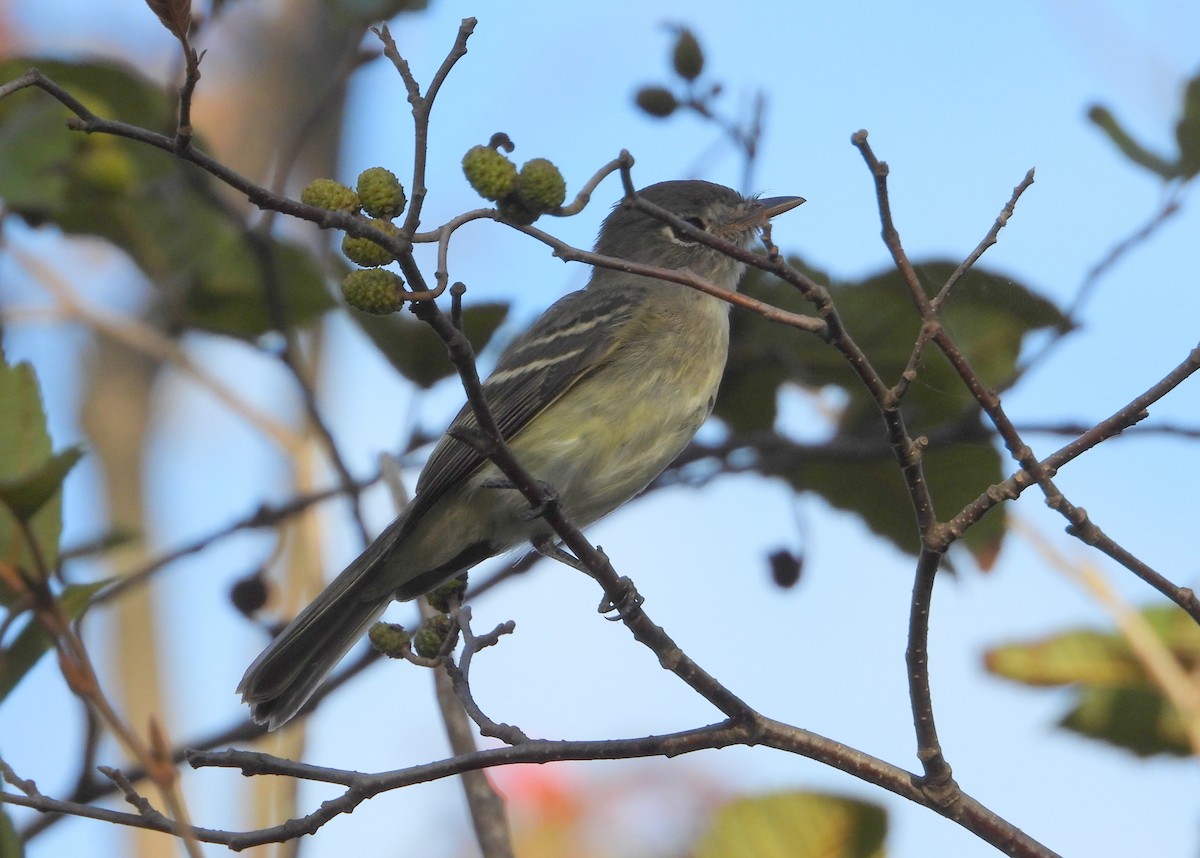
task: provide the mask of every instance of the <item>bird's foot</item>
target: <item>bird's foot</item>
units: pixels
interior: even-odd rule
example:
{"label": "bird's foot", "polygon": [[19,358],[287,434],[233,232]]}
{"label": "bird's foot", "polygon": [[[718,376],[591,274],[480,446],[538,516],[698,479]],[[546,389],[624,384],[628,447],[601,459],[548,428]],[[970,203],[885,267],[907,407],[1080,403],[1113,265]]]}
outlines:
{"label": "bird's foot", "polygon": [[618,579],[617,586],[614,591],[607,592],[597,608],[598,612],[606,615],[616,611],[615,616],[605,616],[611,621],[620,621],[628,617],[630,613],[638,610],[644,603],[645,599],[637,590],[632,580],[627,577],[623,576]]}

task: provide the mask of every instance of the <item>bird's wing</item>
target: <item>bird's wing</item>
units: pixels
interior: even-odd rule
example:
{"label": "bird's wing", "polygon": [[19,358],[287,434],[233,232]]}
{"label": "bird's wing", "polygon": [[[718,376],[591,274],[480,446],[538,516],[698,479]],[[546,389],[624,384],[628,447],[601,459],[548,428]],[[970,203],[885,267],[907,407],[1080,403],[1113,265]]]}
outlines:
{"label": "bird's wing", "polygon": [[[633,316],[641,296],[638,286],[630,284],[621,290],[582,290],[563,297],[546,311],[532,327],[506,348],[491,376],[483,383],[483,393],[502,437],[509,441],[533,418],[597,366],[603,364],[620,343],[620,332]],[[421,512],[474,471],[485,461],[470,445],[445,435],[437,445],[418,481],[411,520],[419,518]],[[450,429],[476,428],[478,424],[468,403],[453,420]]]}

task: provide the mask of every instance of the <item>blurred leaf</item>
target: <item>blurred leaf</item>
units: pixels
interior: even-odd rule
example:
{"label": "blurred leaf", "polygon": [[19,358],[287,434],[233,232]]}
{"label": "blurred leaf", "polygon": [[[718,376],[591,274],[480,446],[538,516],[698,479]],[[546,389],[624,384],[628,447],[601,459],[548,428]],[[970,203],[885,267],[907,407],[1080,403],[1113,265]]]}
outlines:
{"label": "blurred leaf", "polygon": [[23,858],[24,854],[23,844],[15,829],[11,819],[3,807],[0,807],[0,858]]}
{"label": "blurred leaf", "polygon": [[[1048,686],[1076,683],[1095,685],[1140,685],[1151,687],[1153,683],[1125,637],[1117,632],[1088,629],[1071,629],[1042,639],[992,648],[985,654],[985,666],[992,673],[1027,685]],[[1200,666],[1200,628],[1184,611],[1172,604],[1155,604],[1139,610],[1143,619],[1188,673]]]}
{"label": "blurred leaf", "polygon": [[240,228],[227,223],[212,223],[208,236],[211,252],[200,255],[196,262],[194,288],[187,290],[187,317],[190,324],[211,332],[252,339],[276,327],[266,298],[267,278],[272,278],[284,303],[284,317],[291,325],[302,326],[337,305],[326,287],[324,274],[311,254],[297,245],[278,239],[268,240],[257,252]]}
{"label": "blurred leaf", "polygon": [[[1000,384],[1012,376],[1024,337],[1035,330],[1066,327],[1068,321],[1054,305],[1014,280],[976,268],[963,277],[942,313],[944,323],[986,384]],[[765,391],[788,381],[812,388],[834,385],[845,390],[852,400],[843,422],[876,430],[879,420],[877,409],[841,355],[815,336],[769,321],[755,313],[734,312],[729,365],[722,389],[722,398],[749,380]],[[861,282],[832,284],[829,291],[848,329],[888,384],[894,383],[905,366],[921,328],[921,322],[898,272],[892,270]],[[919,423],[921,432],[931,431],[929,424],[958,420],[964,413],[977,411],[974,401],[950,365],[935,347],[928,347],[916,382],[911,386],[904,403],[906,417]],[[813,308],[791,287],[753,271],[745,280],[741,291],[786,310],[811,314]],[[749,416],[719,400],[716,414],[738,429],[768,429],[773,426],[774,396],[769,402],[754,402]],[[957,266],[952,262],[935,261],[915,266],[927,294],[933,296]],[[790,259],[790,264],[819,282],[830,282],[828,275],[808,267],[799,259]]]}
{"label": "blurred leaf", "polygon": [[1192,754],[1178,711],[1157,690],[1140,687],[1087,687],[1080,692],[1075,706],[1058,724],[1063,727],[1077,733],[1130,751],[1140,757],[1163,754],[1185,757]]}
{"label": "blurred leaf", "polygon": [[83,452],[80,446],[74,445],[46,460],[33,471],[16,479],[0,479],[0,502],[19,520],[26,521],[39,511],[59,490],[65,477],[82,456]]}
{"label": "blurred leaf", "polygon": [[[69,191],[70,165],[75,156],[97,145],[114,144],[135,158],[137,153],[158,154],[149,148],[114,138],[88,135],[68,130],[65,123],[75,114],[45,92],[29,87],[0,102],[0,165],[0,195],[13,211],[35,224],[56,218],[77,202]],[[0,62],[0,81],[9,81],[35,66],[57,82],[97,115],[127,122],[156,131],[169,130],[174,107],[162,90],[130,68],[113,61],[72,63],[37,57],[23,57]]]}
{"label": "blurred leaf", "polygon": [[[168,321],[175,328],[193,327],[251,339],[275,327],[263,292],[270,277],[278,284],[289,322],[301,327],[335,305],[316,262],[300,247],[274,238],[262,239],[250,235],[241,215],[223,202],[211,176],[159,149],[108,135],[75,133],[64,126],[71,112],[43,92],[26,89],[0,103],[0,164],[17,168],[0,170],[0,196],[10,209],[34,225],[52,223],[68,233],[93,235],[107,240],[126,252],[152,282],[181,296],[162,303],[180,315]],[[175,96],[131,68],[112,62],[71,63],[25,58],[0,63],[0,81],[15,77],[34,64],[97,114],[168,134],[173,133]]]}
{"label": "blurred leaf", "polygon": [[1190,673],[1200,667],[1200,629],[1192,618],[1174,604],[1157,604],[1142,608],[1140,612],[1143,618],[1150,627],[1163,641]]}
{"label": "blurred leaf", "polygon": [[739,358],[732,354],[737,347],[731,343],[731,351],[714,412],[734,432],[747,434],[769,430],[775,425],[777,413],[777,399],[780,388],[790,379],[783,360],[771,362],[768,348],[753,347],[755,354]]}
{"label": "blurred leaf", "polygon": [[[789,382],[817,388],[816,378],[823,363],[833,370],[842,363],[837,353],[816,337],[799,330],[770,322],[755,313],[735,311],[731,314],[731,332],[728,361],[713,414],[736,432],[747,433],[771,430],[775,425],[779,388]],[[746,294],[792,312],[812,314],[812,307],[792,288],[751,268],[738,288]],[[805,265],[800,259],[792,258],[788,262],[815,281],[829,283],[829,275]],[[842,385],[852,380],[847,376]]]}
{"label": "blurred leaf", "polygon": [[1167,180],[1180,178],[1188,179],[1200,173],[1200,75],[1195,75],[1185,86],[1179,118],[1174,129],[1179,152],[1174,163],[1146,149],[1130,135],[1107,108],[1096,104],[1089,110],[1088,118],[1099,127],[1128,159]]}
{"label": "blurred leaf", "polygon": [[[1067,326],[1066,317],[1050,302],[1010,278],[976,268],[961,279],[941,313],[943,323],[984,383],[992,387],[1007,382],[1014,374],[1024,337],[1033,331]],[[906,364],[921,325],[899,272],[890,270],[884,274],[832,290],[833,297],[851,333],[888,384],[895,383]],[[931,434],[935,426],[957,421],[965,415],[979,413],[975,401],[939,348],[928,346],[917,378],[904,398],[904,416],[922,433]],[[954,262],[934,261],[915,265],[926,294],[932,298],[957,267]],[[855,381],[855,423],[873,428],[878,424],[878,412]]]}
{"label": "blurred leaf", "polygon": [[1179,147],[1179,170],[1183,177],[1191,177],[1200,172],[1200,74],[1190,80],[1185,89],[1183,105],[1175,131],[1176,140]]}
{"label": "blurred leaf", "polygon": [[[30,615],[21,631],[8,648],[0,651],[0,701],[4,700],[24,677],[51,647],[53,642],[50,636],[36,619]],[[58,601],[65,615],[72,621],[81,617],[91,602],[92,595],[109,584],[111,578],[85,585],[74,585],[67,587],[59,597]]]}
{"label": "blurred leaf", "polygon": [[886,810],[877,805],[814,792],[790,792],[736,800],[718,810],[710,828],[699,840],[690,853],[695,858],[882,858],[887,830]]}
{"label": "blurred leaf", "polygon": [[[39,95],[47,102],[50,97],[26,91],[14,94],[0,103],[0,180],[0,196],[10,208],[36,226],[65,205],[67,178],[64,166],[77,149],[77,141],[64,128],[65,112],[50,110],[33,100]],[[11,64],[0,64],[0,80],[6,81],[15,76]]]}
{"label": "blurred leaf", "polygon": [[[1122,634],[1091,629],[1072,629],[1038,640],[991,648],[985,655],[985,667],[994,674],[1031,686],[1078,685],[1075,704],[1059,724],[1078,733],[1124,748],[1143,756],[1156,753],[1186,754],[1190,752],[1179,714],[1156,686]],[[1200,628],[1186,613],[1174,605],[1160,603],[1140,610],[1143,618],[1187,674],[1195,675],[1200,663]]]}
{"label": "blurred leaf", "polygon": [[[446,347],[428,325],[413,318],[407,313],[377,316],[352,311],[351,315],[391,364],[406,378],[423,388],[428,388],[442,379],[454,374],[455,370],[447,355]],[[484,348],[508,314],[509,306],[501,303],[480,303],[464,307],[462,316],[463,330],[477,353]]]}
{"label": "blurred leaf", "polygon": [[1180,170],[1179,165],[1171,163],[1162,157],[1146,149],[1129,135],[1107,108],[1096,104],[1088,112],[1088,119],[1099,128],[1122,153],[1130,161],[1151,171],[1163,178],[1168,180],[1178,177]]}
{"label": "blurred leaf", "polygon": [[[173,98],[168,98],[162,89],[128,65],[113,60],[96,60],[76,63],[41,57],[27,57],[9,58],[0,63],[0,79],[5,81],[18,77],[32,67],[36,67],[69,91],[94,113],[159,131],[172,130],[175,106]],[[4,100],[0,112],[48,107],[62,120],[59,128],[65,131],[66,120],[74,114],[48,94],[28,87]]]}
{"label": "blurred leaf", "polygon": [[[32,474],[52,459],[51,446],[37,380],[32,367],[26,362],[10,367],[0,349],[0,480],[13,484]],[[52,569],[56,566],[61,528],[61,494],[53,493],[53,497],[41,505],[40,510],[28,519],[28,528],[36,541],[45,564]],[[6,505],[0,504],[0,559],[30,574],[37,568],[17,519]]]}
{"label": "blurred leaf", "polygon": [[[912,555],[920,549],[915,520],[907,489],[893,453],[880,432],[879,438],[858,439],[837,437],[825,445],[804,448],[804,453],[786,460],[773,456],[764,460],[761,473],[783,477],[796,491],[812,491],[837,508],[858,514],[873,531]],[[959,441],[930,445],[925,454],[925,478],[940,511],[957,510],[975,498],[985,486],[1002,479],[1001,454],[977,426],[964,432]],[[1004,534],[1004,508],[996,506],[965,534],[962,541],[982,568],[990,568]]]}
{"label": "blurred leaf", "polygon": [[[809,444],[794,456],[763,456],[762,473],[784,477],[798,490],[812,490],[832,504],[860,515],[871,529],[910,553],[919,547],[911,504],[894,456],[886,442],[878,409],[841,355],[818,338],[750,313],[734,312],[729,362],[715,413],[731,428],[732,440],[753,448],[757,433],[795,434],[776,424],[779,390],[788,383],[811,389],[834,387],[844,391],[848,403],[835,419],[834,436],[825,447]],[[930,346],[901,407],[912,434],[929,437],[924,470],[940,515],[948,517],[1003,477],[1003,457],[982,422],[977,404],[948,361],[935,346]],[[944,323],[985,384],[1000,385],[1013,376],[1025,337],[1034,330],[1065,327],[1067,320],[1053,304],[1008,278],[976,268],[961,280],[942,314]],[[922,325],[898,272],[890,271],[861,282],[831,285],[830,293],[849,331],[887,383],[895,383],[905,366]],[[963,543],[984,569],[994,562],[1003,538],[1006,512],[999,506],[968,531]],[[747,294],[794,312],[811,313],[813,308],[792,288],[752,272],[742,286]],[[936,261],[916,266],[927,295],[935,295],[957,265]],[[829,276],[793,258],[791,264],[818,282],[829,282]]]}
{"label": "blurred leaf", "polygon": [[1130,650],[1124,636],[1091,630],[1074,630],[1029,643],[1007,645],[989,649],[985,655],[985,667],[989,672],[1020,683],[1033,686],[1055,686],[1077,683],[1100,685],[1143,684],[1146,680],[1145,672]]}

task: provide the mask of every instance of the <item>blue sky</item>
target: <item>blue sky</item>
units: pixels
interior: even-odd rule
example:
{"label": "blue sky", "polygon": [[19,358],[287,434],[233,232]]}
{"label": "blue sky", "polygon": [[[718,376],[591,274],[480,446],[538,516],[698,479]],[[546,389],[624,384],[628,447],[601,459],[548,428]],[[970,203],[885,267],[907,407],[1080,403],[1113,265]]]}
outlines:
{"label": "blue sky", "polygon": [[[763,87],[771,105],[754,190],[804,195],[808,203],[778,223],[774,240],[837,277],[859,278],[887,267],[869,175],[848,137],[865,127],[879,156],[890,164],[893,211],[911,257],[962,257],[978,242],[1029,167],[1038,178],[984,263],[1063,303],[1113,244],[1136,230],[1162,203],[1159,183],[1126,163],[1084,118],[1089,104],[1103,101],[1142,141],[1169,153],[1181,82],[1197,71],[1200,7],[1193,3],[824,4],[763,2],[736,16],[728,3],[610,3],[587,9],[529,0],[502,7],[444,2],[394,27],[398,43],[423,81],[440,62],[464,13],[481,19],[469,50],[441,94],[431,145],[431,224],[478,204],[456,168],[465,149],[504,129],[519,145],[514,158],[550,157],[573,188],[624,147],[634,153],[639,184],[693,176],[736,185],[741,165],[712,129],[687,117],[653,122],[631,107],[635,87],[668,78],[666,21],[692,25],[732,108]],[[763,712],[914,767],[902,657],[912,565],[851,518],[761,480],[737,476],[696,491],[666,490],[613,516],[588,531],[647,597],[647,608],[697,660]],[[1062,854],[1192,856],[1200,839],[1194,762],[1142,761],[1055,730],[1067,693],[1018,689],[982,675],[984,648],[1078,624],[1107,625],[1102,609],[1016,537],[994,570],[938,582],[932,627],[933,690],[945,749],[963,788]],[[565,570],[545,566],[475,607],[479,627],[515,618],[519,633],[479,659],[475,693],[494,716],[546,737],[603,737],[678,729],[715,718],[618,627],[594,616],[595,587]],[[1200,315],[1194,250],[1200,229],[1192,197],[1182,212],[1111,271],[1085,309],[1082,328],[1004,400],[1018,421],[1098,420],[1164,375],[1196,345]],[[151,495],[157,544],[168,548],[249,512],[264,495],[278,496],[285,471],[239,423],[186,384],[175,384],[160,412]],[[1197,584],[1194,481],[1200,457],[1194,442],[1143,437],[1116,440],[1063,470],[1059,483],[1101,526],[1178,583]],[[177,660],[177,735],[206,732],[233,717],[232,688],[262,640],[223,607],[227,583],[255,563],[264,541],[249,536],[188,561],[164,577],[164,608],[174,631],[162,647]],[[441,739],[421,674],[372,672],[314,719],[308,760],[346,768],[394,769],[436,757]],[[892,813],[889,856],[996,855],[952,823],[807,761],[764,750],[736,749],[633,765],[631,770],[720,781],[734,789],[825,788],[883,802]],[[333,322],[324,402],[354,471],[365,474],[412,420],[437,429],[461,399],[451,385],[419,400],[400,387],[347,323]],[[564,265],[523,237],[486,223],[464,231],[452,264],[475,298],[511,297],[519,324],[586,279],[586,268]],[[305,846],[305,855],[392,854],[381,842],[419,843],[430,858],[457,854],[437,827],[462,819],[457,786],[443,783],[371,801]],[[18,0],[9,4],[41,44],[168,58],[170,45],[140,4]],[[405,173],[409,130],[402,89],[387,63],[376,63],[355,81],[341,179],[377,163]],[[68,393],[82,338],[16,325],[4,339],[10,357],[33,359],[46,380],[57,444],[79,437]],[[1,750],[31,773],[53,755],[45,711],[74,711],[45,665],[0,716],[0,736],[46,737]],[[191,344],[230,382],[284,416],[296,414],[277,369],[226,343]],[[207,772],[186,779],[196,820],[239,825],[234,774]],[[806,574],[799,588],[781,594],[766,581],[763,552],[795,540],[797,516],[804,523]],[[553,227],[562,238],[587,246],[620,187],[609,179],[583,214]],[[93,533],[96,490],[86,467],[68,489],[68,535]],[[1062,534],[1063,523],[1031,492],[1014,511],[1071,556],[1090,556]],[[1200,397],[1194,380],[1152,410],[1152,421],[1195,423]],[[94,823],[66,825],[32,855],[55,855],[105,833]],[[330,575],[357,550],[344,521],[331,524]],[[1092,556],[1135,604],[1153,600],[1147,588]],[[0,257],[0,295],[27,297],[20,270]],[[797,394],[785,414],[819,434],[817,410]],[[105,301],[125,302],[120,272],[96,286]],[[391,515],[386,497],[375,494],[369,512],[375,530]],[[613,766],[575,767],[579,779],[616,777]],[[403,735],[377,702],[403,707]],[[1059,447],[1058,438],[1032,436],[1039,453]],[[214,459],[241,479],[212,479]],[[38,236],[18,235],[35,250],[51,246]]]}

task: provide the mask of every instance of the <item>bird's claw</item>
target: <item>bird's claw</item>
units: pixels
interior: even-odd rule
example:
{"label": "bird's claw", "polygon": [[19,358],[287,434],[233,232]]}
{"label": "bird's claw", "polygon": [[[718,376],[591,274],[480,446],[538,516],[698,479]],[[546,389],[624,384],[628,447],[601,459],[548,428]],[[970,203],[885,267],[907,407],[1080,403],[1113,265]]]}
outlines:
{"label": "bird's claw", "polygon": [[606,619],[614,622],[623,620],[641,607],[645,600],[643,596],[638,592],[632,580],[627,577],[622,576],[619,581],[615,592],[607,593],[598,606],[598,612],[606,615],[615,611],[615,616],[606,616]]}
{"label": "bird's claw", "polygon": [[530,521],[544,517],[548,510],[559,503],[559,497],[553,486],[546,482],[538,480],[537,483],[543,495],[543,499],[535,504],[531,504],[529,508],[518,514],[518,518],[523,521]]}
{"label": "bird's claw", "polygon": [[[522,521],[530,521],[544,517],[548,510],[559,502],[559,497],[552,485],[540,480],[535,481],[543,496],[542,500],[529,506],[526,510],[518,513],[518,518]],[[481,488],[496,490],[518,490],[516,485],[506,477],[497,476],[482,480],[479,484]]]}
{"label": "bird's claw", "polygon": [[532,543],[535,550],[542,555],[558,561],[578,571],[591,575],[590,570],[577,558],[560,547],[552,536],[542,536],[533,538]]}

